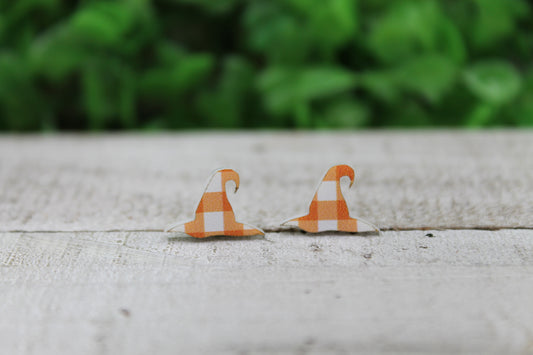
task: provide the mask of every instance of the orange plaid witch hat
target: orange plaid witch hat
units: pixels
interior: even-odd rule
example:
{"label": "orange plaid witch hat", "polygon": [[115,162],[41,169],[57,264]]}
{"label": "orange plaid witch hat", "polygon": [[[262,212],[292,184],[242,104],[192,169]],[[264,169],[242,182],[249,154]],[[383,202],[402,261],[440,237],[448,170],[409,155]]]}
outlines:
{"label": "orange plaid witch hat", "polygon": [[231,205],[227,197],[226,190],[226,185],[229,181],[233,181],[236,185],[234,193],[238,191],[239,185],[239,177],[238,173],[231,169],[219,169],[214,172],[211,177],[196,210],[194,220],[186,223],[177,223],[168,227],[165,231],[173,230],[184,233],[196,238],[203,238],[213,236],[241,236],[264,235],[264,231],[246,224],[237,222]]}
{"label": "orange plaid witch hat", "polygon": [[314,233],[329,231],[356,232],[366,232],[375,231],[379,232],[378,228],[370,223],[357,218],[350,217],[348,208],[341,191],[340,184],[341,178],[346,176],[350,178],[350,187],[353,185],[355,176],[353,168],[347,165],[337,165],[329,169],[319,185],[309,208],[309,213],[305,216],[294,218],[282,223],[282,225],[296,226],[307,232]]}

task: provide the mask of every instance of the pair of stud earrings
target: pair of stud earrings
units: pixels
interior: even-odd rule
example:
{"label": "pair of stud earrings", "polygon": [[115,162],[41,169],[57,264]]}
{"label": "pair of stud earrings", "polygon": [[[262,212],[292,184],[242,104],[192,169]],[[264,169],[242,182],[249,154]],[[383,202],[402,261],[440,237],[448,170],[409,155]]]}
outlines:
{"label": "pair of stud earrings", "polygon": [[[233,210],[226,193],[226,185],[230,180],[235,183],[235,193],[239,187],[239,174],[231,169],[219,169],[212,174],[196,210],[194,220],[187,222],[179,222],[167,227],[165,231],[174,231],[183,233],[196,238],[203,238],[215,236],[242,236],[265,235],[262,230],[249,224],[237,222]],[[353,168],[347,165],[338,165],[330,168],[323,177],[310,204],[308,214],[285,221],[280,225],[294,226],[310,233],[316,233],[332,231],[352,233],[361,232],[379,232],[378,228],[370,223],[360,219],[350,217],[348,208],[341,191],[340,184],[340,179],[347,176],[350,180],[350,188],[353,184],[355,176]]]}

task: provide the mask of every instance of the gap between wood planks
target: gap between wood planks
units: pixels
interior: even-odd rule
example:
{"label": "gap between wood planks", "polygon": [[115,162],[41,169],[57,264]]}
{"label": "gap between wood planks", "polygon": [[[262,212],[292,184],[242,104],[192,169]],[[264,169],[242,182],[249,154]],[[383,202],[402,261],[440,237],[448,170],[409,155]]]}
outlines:
{"label": "gap between wood planks", "polygon": [[[475,226],[471,227],[451,226],[441,226],[439,227],[427,227],[405,228],[380,228],[381,232],[425,231],[432,230],[444,231],[449,230],[471,230],[488,231],[511,230],[533,230],[533,227],[526,227],[518,226],[520,227],[498,226]],[[68,233],[140,233],[144,232],[155,233],[174,233],[172,232],[166,232],[162,229],[118,229],[96,230],[22,230],[17,229],[13,230],[0,230],[0,233]],[[295,228],[265,228],[262,230],[266,233],[281,233],[285,232],[290,233],[295,233],[310,234]]]}

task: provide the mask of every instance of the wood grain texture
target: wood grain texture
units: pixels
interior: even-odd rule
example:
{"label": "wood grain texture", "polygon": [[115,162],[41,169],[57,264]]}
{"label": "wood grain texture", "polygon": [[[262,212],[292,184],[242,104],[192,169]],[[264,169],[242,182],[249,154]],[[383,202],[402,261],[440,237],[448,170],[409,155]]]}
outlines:
{"label": "wood grain texture", "polygon": [[[346,353],[533,354],[533,168],[533,132],[417,132],[303,133],[188,133],[168,135],[50,136],[0,136],[0,355],[105,354],[301,354]],[[279,222],[305,211],[323,171],[337,163],[349,163],[356,169],[356,188],[344,192],[353,215],[365,218],[385,229],[413,229],[409,231],[384,232],[381,236],[311,235],[286,231],[280,234]],[[160,232],[168,223],[191,218],[209,173],[217,167],[232,167],[241,174],[239,194],[230,197],[238,219],[267,229],[266,238],[198,240]],[[473,228],[510,228],[496,231],[438,230],[445,228]]]}
{"label": "wood grain texture", "polygon": [[419,132],[306,133],[191,133],[162,136],[139,135],[14,137],[0,137],[0,230],[39,230],[78,231],[162,229],[173,221],[190,219],[211,171],[220,167],[232,167],[241,174],[241,188],[237,195],[230,196],[238,219],[271,231],[278,229],[280,221],[304,213],[316,186],[326,169],[337,163],[351,164],[356,169],[356,184],[345,195],[353,215],[366,219],[385,229],[442,228],[500,228],[533,227],[533,132]]}
{"label": "wood grain texture", "polygon": [[434,237],[427,237],[425,232],[388,232],[372,237],[335,236],[312,236],[296,233],[269,233],[265,238],[198,240],[157,232],[102,233],[0,233],[0,294],[0,348],[4,354],[89,354],[304,353],[405,353],[526,354],[533,352],[533,231],[431,231]]}

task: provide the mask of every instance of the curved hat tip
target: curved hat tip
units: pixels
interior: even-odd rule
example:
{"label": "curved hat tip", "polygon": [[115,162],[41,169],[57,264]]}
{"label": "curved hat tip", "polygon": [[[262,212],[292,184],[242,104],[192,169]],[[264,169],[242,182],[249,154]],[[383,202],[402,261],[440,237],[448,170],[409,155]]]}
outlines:
{"label": "curved hat tip", "polygon": [[234,192],[235,194],[238,190],[240,185],[240,179],[239,175],[235,170],[228,168],[220,168],[222,169],[218,169],[214,172],[213,176],[220,172],[221,175],[223,190],[225,189],[225,185],[230,181],[233,181],[235,185]]}
{"label": "curved hat tip", "polygon": [[345,176],[349,178],[350,180],[349,188],[350,187],[351,188],[355,181],[355,172],[353,168],[351,166],[347,165],[343,164],[345,165],[339,165],[335,167],[339,170],[339,177],[343,177]]}

